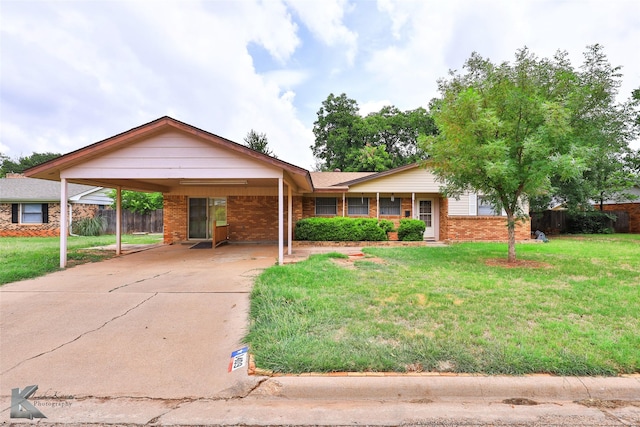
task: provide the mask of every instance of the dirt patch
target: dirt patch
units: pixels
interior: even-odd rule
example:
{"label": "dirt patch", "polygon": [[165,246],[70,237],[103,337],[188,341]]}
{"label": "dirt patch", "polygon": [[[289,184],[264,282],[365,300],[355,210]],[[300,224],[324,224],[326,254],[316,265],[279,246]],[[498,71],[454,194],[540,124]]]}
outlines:
{"label": "dirt patch", "polygon": [[485,260],[485,265],[490,266],[496,266],[506,268],[525,268],[540,269],[551,268],[551,265],[543,262],[534,261],[530,260],[517,260],[514,262],[510,262],[504,258],[499,258],[495,259],[489,259]]}
{"label": "dirt patch", "polygon": [[585,399],[574,402],[587,407],[594,407],[600,409],[614,409],[623,407],[630,406],[640,407],[640,401],[611,400],[591,399]]}
{"label": "dirt patch", "polygon": [[385,260],[377,257],[370,256],[366,256],[361,253],[357,253],[353,254],[349,254],[347,258],[332,258],[333,262],[338,265],[347,268],[352,269],[356,268],[355,263],[357,261],[363,261],[370,262],[378,264],[386,264]]}

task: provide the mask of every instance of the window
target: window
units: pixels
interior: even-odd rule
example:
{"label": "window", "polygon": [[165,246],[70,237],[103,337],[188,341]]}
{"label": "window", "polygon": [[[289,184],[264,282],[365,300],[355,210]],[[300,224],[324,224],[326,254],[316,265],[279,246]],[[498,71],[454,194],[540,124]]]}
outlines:
{"label": "window", "polygon": [[353,215],[364,215],[369,216],[369,199],[362,197],[357,197],[355,198],[348,198],[348,215],[352,216]]}
{"label": "window", "polygon": [[27,203],[25,204],[12,204],[12,223],[33,224],[37,224],[48,223],[48,204],[44,203],[43,204]]}
{"label": "window", "polygon": [[337,198],[315,198],[315,215],[337,215]]}
{"label": "window", "polygon": [[216,220],[216,226],[227,225],[227,205],[226,198],[213,198],[209,200],[209,207],[213,206],[213,215]]}
{"label": "window", "polygon": [[394,198],[393,202],[390,198],[380,198],[380,215],[391,215],[400,216],[401,212],[401,198]]}
{"label": "window", "polygon": [[483,196],[478,196],[477,201],[478,201],[477,208],[477,216],[499,216],[500,214],[496,212],[487,199]]}

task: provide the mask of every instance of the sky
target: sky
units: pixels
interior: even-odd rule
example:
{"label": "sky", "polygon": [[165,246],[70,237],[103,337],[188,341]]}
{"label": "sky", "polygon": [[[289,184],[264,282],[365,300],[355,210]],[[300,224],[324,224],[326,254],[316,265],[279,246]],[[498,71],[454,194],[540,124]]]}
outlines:
{"label": "sky", "polygon": [[404,111],[426,106],[437,95],[437,79],[446,78],[449,70],[460,70],[473,51],[495,62],[512,61],[517,50],[526,46],[539,57],[551,57],[558,50],[567,51],[574,67],[580,67],[587,46],[601,43],[612,65],[622,67],[623,79],[618,101],[627,99],[633,89],[640,88],[640,0],[369,0],[81,0],[0,0],[0,154],[15,158],[37,152],[68,153],[167,115],[241,144],[250,130],[266,134],[270,147],[278,158],[311,170],[316,164],[310,147],[314,142],[313,125],[323,101],[332,93],[357,100],[362,116],[391,104]]}

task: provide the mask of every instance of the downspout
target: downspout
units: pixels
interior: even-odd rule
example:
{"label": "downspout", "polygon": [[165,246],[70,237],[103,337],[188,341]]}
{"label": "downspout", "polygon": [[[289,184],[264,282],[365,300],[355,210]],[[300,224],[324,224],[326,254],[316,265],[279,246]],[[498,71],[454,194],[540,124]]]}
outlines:
{"label": "downspout", "polygon": [[376,196],[376,217],[379,222],[379,194],[377,191]]}
{"label": "downspout", "polygon": [[69,216],[68,222],[69,224],[69,234],[70,236],[79,237],[79,235],[73,233],[72,230],[73,217],[72,206],[71,204],[68,204]]}

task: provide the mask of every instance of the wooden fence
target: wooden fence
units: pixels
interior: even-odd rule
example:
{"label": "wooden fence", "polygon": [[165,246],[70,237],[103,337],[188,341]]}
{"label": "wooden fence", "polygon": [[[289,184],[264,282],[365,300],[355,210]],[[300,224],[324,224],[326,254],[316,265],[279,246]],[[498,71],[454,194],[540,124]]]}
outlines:
{"label": "wooden fence", "polygon": [[[135,213],[125,210],[122,211],[122,234],[143,233],[163,233],[163,210],[160,209],[146,214]],[[107,222],[106,234],[115,234],[116,230],[116,210],[104,210],[100,212],[100,216],[106,218]]]}
{"label": "wooden fence", "polygon": [[[537,230],[543,231],[546,234],[550,235],[568,233],[567,220],[567,211],[546,211],[541,213],[531,213],[531,229],[533,233]],[[608,214],[616,215],[617,219],[615,220],[610,220],[609,225],[616,233],[629,233],[629,214],[625,211],[604,211]]]}

